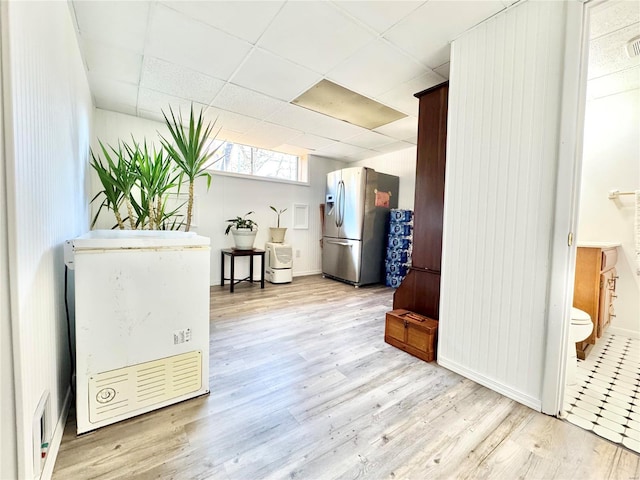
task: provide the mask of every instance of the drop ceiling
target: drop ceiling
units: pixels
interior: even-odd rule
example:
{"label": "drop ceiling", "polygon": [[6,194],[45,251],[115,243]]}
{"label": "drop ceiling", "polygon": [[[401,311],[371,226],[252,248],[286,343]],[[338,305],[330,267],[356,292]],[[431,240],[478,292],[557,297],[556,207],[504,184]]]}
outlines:
{"label": "drop ceiling", "polygon": [[[231,141],[295,153],[309,153],[350,162],[409,147],[416,143],[418,104],[413,94],[448,79],[450,42],[465,31],[512,4],[515,0],[431,1],[187,1],[171,2],[149,1],[71,1],[80,45],[96,107],[155,120],[162,121],[161,110],[169,107],[187,109],[192,102],[221,127],[220,137]],[[406,117],[371,130],[291,104],[292,100],[323,79],[327,80],[402,112]]]}
{"label": "drop ceiling", "polygon": [[625,48],[628,41],[640,35],[640,2],[633,0],[610,0],[592,9],[590,20],[590,34],[587,94],[590,99],[599,98],[631,90],[640,88],[640,56],[630,58],[627,54]]}

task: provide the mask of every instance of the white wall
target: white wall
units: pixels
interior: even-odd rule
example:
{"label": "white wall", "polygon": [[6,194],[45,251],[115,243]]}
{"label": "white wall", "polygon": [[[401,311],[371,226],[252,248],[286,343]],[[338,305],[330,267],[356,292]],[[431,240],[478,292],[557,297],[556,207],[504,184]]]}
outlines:
{"label": "white wall", "polygon": [[[13,369],[13,354],[11,328],[11,313],[9,305],[10,299],[7,218],[5,162],[4,151],[4,128],[2,115],[3,107],[3,100],[0,94],[0,479],[11,479],[17,477],[17,464],[15,412],[15,395]],[[0,33],[4,30],[6,22],[6,10],[5,5],[0,5]],[[0,93],[2,89],[2,57],[1,48],[4,39],[0,38]]]}
{"label": "white wall", "polygon": [[453,42],[450,82],[439,344],[439,363],[444,366],[536,409],[541,409],[541,390],[545,348],[546,318],[558,153],[566,6],[565,2],[525,2],[495,16]]}
{"label": "white wall", "polygon": [[2,24],[3,46],[3,93],[6,152],[6,166],[12,333],[16,383],[17,447],[19,478],[34,477],[32,431],[36,406],[45,391],[50,395],[46,429],[55,436],[45,468],[51,472],[65,417],[65,399],[69,399],[69,362],[64,305],[64,276],[63,243],[88,229],[88,193],[85,179],[93,106],[67,2],[8,2]]}
{"label": "white wall", "polygon": [[640,276],[635,275],[634,218],[634,195],[621,196],[616,200],[607,199],[608,191],[614,189],[632,191],[640,188],[640,142],[637,129],[640,124],[640,90],[636,89],[588,102],[585,115],[585,129],[577,242],[611,242],[622,243],[622,247],[618,249],[617,269],[619,277],[617,284],[616,316],[611,325],[612,331],[640,338]]}
{"label": "white wall", "polygon": [[348,166],[359,166],[372,168],[379,172],[397,176],[400,178],[399,189],[399,197],[398,208],[414,210],[414,203],[416,172],[417,150],[415,146],[406,149],[381,155],[349,164]]}
{"label": "white wall", "polygon": [[[319,205],[324,202],[326,173],[344,167],[342,162],[314,156],[309,156],[309,185],[285,183],[213,173],[210,191],[206,190],[206,181],[202,179],[196,183],[197,207],[194,222],[197,226],[194,231],[211,238],[211,285],[220,285],[220,249],[234,246],[231,235],[225,237],[226,220],[251,211],[256,213],[250,216],[259,224],[255,245],[260,248],[268,239],[269,227],[276,227],[276,215],[268,206],[273,205],[279,209],[288,208],[281,218],[281,227],[287,227],[286,242],[292,245],[294,252],[293,276],[321,273],[321,254],[320,243],[321,235]],[[140,142],[145,136],[149,142],[157,139],[157,130],[165,134],[164,124],[123,114],[97,109],[95,120],[95,136],[104,142],[116,144],[118,138],[128,140],[132,134]],[[309,206],[309,230],[292,230],[293,204],[305,204]],[[110,214],[101,219],[95,228],[111,228],[115,222]],[[94,193],[98,191],[98,184],[93,182]],[[238,272],[238,278],[245,273],[242,267]],[[94,139],[94,152],[97,143]],[[244,262],[240,259],[237,266]]]}

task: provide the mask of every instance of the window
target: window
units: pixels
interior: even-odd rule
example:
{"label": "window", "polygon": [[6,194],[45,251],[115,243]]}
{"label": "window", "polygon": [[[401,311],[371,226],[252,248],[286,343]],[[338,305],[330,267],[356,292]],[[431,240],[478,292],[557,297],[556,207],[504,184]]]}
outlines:
{"label": "window", "polygon": [[268,150],[219,140],[214,140],[209,148],[217,150],[213,157],[213,162],[210,169],[216,171],[279,179],[297,182],[307,182],[301,158],[296,155]]}

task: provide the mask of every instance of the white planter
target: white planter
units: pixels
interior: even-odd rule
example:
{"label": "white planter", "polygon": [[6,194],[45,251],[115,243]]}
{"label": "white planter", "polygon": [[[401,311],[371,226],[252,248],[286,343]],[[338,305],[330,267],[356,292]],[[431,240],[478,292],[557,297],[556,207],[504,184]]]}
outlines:
{"label": "white planter", "polygon": [[284,241],[286,233],[287,228],[280,228],[270,227],[270,230],[271,242],[276,243],[284,243]]}
{"label": "white planter", "polygon": [[230,228],[234,238],[235,248],[238,250],[252,250],[254,247],[255,238],[257,233],[257,230]]}

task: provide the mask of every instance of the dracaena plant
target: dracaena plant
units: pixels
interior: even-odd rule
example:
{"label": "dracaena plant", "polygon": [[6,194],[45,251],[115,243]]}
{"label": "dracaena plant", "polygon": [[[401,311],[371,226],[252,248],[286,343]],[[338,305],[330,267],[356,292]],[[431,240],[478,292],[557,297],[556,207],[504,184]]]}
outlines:
{"label": "dracaena plant", "polygon": [[188,124],[184,123],[180,112],[176,115],[170,106],[168,115],[163,111],[165,122],[170,134],[169,139],[161,135],[162,145],[169,156],[178,167],[180,171],[181,181],[185,178],[188,183],[187,216],[184,230],[189,231],[192,218],[194,191],[194,183],[197,178],[205,177],[207,181],[207,190],[210,186],[211,176],[207,169],[213,162],[211,160],[217,149],[209,149],[211,142],[216,136],[212,135],[215,123],[205,123],[202,110],[196,117],[193,106],[191,105]]}
{"label": "dracaena plant", "polygon": [[97,194],[94,200],[101,195],[105,197],[92,223],[94,225],[102,207],[105,206],[113,211],[120,229],[125,229],[124,222],[118,210],[123,201],[126,206],[129,224],[131,229],[136,229],[136,222],[131,193],[136,181],[136,175],[130,159],[127,156],[122,144],[118,143],[118,149],[111,147],[107,148],[103,143],[98,142],[107,165],[103,164],[102,159],[91,152],[92,160],[91,165],[97,173],[103,186],[103,190]]}
{"label": "dracaena plant", "polygon": [[125,145],[131,162],[135,167],[135,171],[140,192],[140,201],[138,205],[138,220],[141,225],[147,224],[149,229],[165,229],[168,224],[175,228],[177,224],[178,228],[182,224],[175,222],[168,223],[168,217],[174,216],[179,208],[166,213],[165,204],[169,191],[177,186],[179,176],[171,160],[162,150],[158,151],[156,149],[150,150],[146,141],[141,146],[133,139],[133,146]]}

